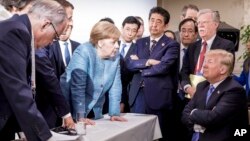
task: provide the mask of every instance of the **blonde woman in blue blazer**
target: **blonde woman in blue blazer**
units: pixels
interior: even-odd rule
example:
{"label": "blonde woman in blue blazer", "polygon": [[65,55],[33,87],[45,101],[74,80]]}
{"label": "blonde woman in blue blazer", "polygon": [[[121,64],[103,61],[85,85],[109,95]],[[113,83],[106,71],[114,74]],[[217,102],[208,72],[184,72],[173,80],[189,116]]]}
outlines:
{"label": "blonde woman in blue blazer", "polygon": [[77,48],[74,52],[71,60],[65,72],[60,79],[63,92],[66,97],[69,101],[72,108],[72,116],[75,117],[78,113],[87,124],[95,124],[90,118],[94,119],[98,119],[103,117],[102,112],[103,106],[105,99],[105,93],[108,92],[109,94],[109,114],[112,121],[125,121],[127,120],[120,116],[120,104],[122,88],[120,74],[120,58],[118,52],[119,46],[117,41],[118,41],[120,34],[119,30],[115,25],[108,22],[103,21],[95,24],[91,32],[90,37],[90,41],[79,46]]}

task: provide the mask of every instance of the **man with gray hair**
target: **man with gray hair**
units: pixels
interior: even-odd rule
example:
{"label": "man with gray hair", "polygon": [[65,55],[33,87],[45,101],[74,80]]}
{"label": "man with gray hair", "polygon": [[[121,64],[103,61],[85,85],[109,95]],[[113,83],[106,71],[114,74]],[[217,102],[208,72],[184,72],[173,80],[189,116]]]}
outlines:
{"label": "man with gray hair", "polygon": [[183,60],[183,65],[181,71],[181,85],[184,91],[190,95],[191,97],[194,95],[195,91],[195,86],[191,86],[190,74],[192,74],[196,76],[202,76],[203,72],[202,65],[203,67],[204,57],[205,53],[210,50],[215,49],[223,49],[230,52],[234,55],[234,46],[233,42],[230,41],[222,38],[217,35],[216,35],[218,27],[220,23],[220,18],[219,13],[218,11],[214,11],[210,9],[203,9],[199,11],[198,16],[197,22],[198,24],[198,32],[201,39],[197,41],[193,44],[189,46]]}
{"label": "man with gray hair", "polygon": [[65,10],[58,2],[51,0],[38,0],[31,8],[27,14],[21,15],[15,15],[7,20],[0,22],[0,58],[1,62],[0,67],[0,74],[1,78],[0,85],[0,132],[1,140],[13,140],[15,137],[15,132],[23,131],[28,141],[53,140],[48,125],[39,111],[36,106],[31,89],[30,82],[34,82],[34,77],[30,77],[32,68],[29,66],[34,66],[33,60],[32,62],[30,58],[34,58],[34,50],[45,46],[49,44],[62,33],[66,26],[67,22]]}

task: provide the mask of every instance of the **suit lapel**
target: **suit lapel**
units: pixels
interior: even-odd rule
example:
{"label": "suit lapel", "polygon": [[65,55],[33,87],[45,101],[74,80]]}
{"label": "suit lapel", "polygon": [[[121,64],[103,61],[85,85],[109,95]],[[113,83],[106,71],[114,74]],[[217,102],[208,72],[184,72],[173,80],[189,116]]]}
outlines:
{"label": "suit lapel", "polygon": [[[218,85],[211,95],[209,101],[208,99],[207,106],[208,106],[212,104],[216,101],[218,100],[218,99],[225,90],[225,86],[229,86],[228,85],[227,83],[230,81],[226,79],[232,79],[229,77],[228,76],[225,80]],[[213,104],[212,106],[214,106]]]}
{"label": "suit lapel", "polygon": [[220,43],[218,38],[219,38],[217,35],[213,41],[212,46],[211,44],[211,49],[216,49],[220,47]]}
{"label": "suit lapel", "polygon": [[[201,39],[196,45],[195,49],[194,50],[194,66],[195,64],[194,68],[195,67],[198,61],[200,53],[201,47]],[[192,54],[193,53],[189,54],[192,55]]]}
{"label": "suit lapel", "polygon": [[132,53],[135,46],[134,42],[133,44],[132,42],[131,46],[130,46],[128,51],[125,57],[126,60]]}

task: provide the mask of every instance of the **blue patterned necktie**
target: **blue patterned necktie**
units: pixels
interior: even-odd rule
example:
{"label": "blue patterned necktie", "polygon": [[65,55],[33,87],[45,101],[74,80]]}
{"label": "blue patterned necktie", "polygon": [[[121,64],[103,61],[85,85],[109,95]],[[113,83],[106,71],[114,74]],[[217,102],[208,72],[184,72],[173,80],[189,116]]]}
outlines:
{"label": "blue patterned necktie", "polygon": [[125,52],[126,44],[122,44],[122,48],[120,53],[124,58],[125,56]]}
{"label": "blue patterned necktie", "polygon": [[215,88],[214,87],[213,85],[210,85],[209,89],[207,93],[206,100],[206,105],[208,101]]}
{"label": "blue patterned necktie", "polygon": [[66,65],[68,65],[70,60],[70,53],[68,47],[68,43],[66,42],[64,42],[65,48],[64,53],[65,57]]}
{"label": "blue patterned necktie", "polygon": [[153,50],[156,45],[157,41],[155,40],[151,40],[152,44],[150,48],[150,52],[151,54]]}

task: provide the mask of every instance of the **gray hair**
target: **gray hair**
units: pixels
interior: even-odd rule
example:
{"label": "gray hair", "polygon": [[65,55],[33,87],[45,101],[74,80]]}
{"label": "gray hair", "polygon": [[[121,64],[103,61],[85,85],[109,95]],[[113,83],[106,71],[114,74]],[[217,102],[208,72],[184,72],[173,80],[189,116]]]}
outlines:
{"label": "gray hair", "polygon": [[210,13],[211,13],[213,21],[219,23],[220,23],[220,16],[219,11],[214,11],[210,9],[203,9],[198,12],[198,17],[203,14]]}
{"label": "gray hair", "polygon": [[28,12],[28,14],[34,15],[39,18],[46,18],[52,22],[53,24],[57,25],[63,22],[67,17],[65,10],[57,1],[53,0],[40,0],[33,4],[33,5]]}

